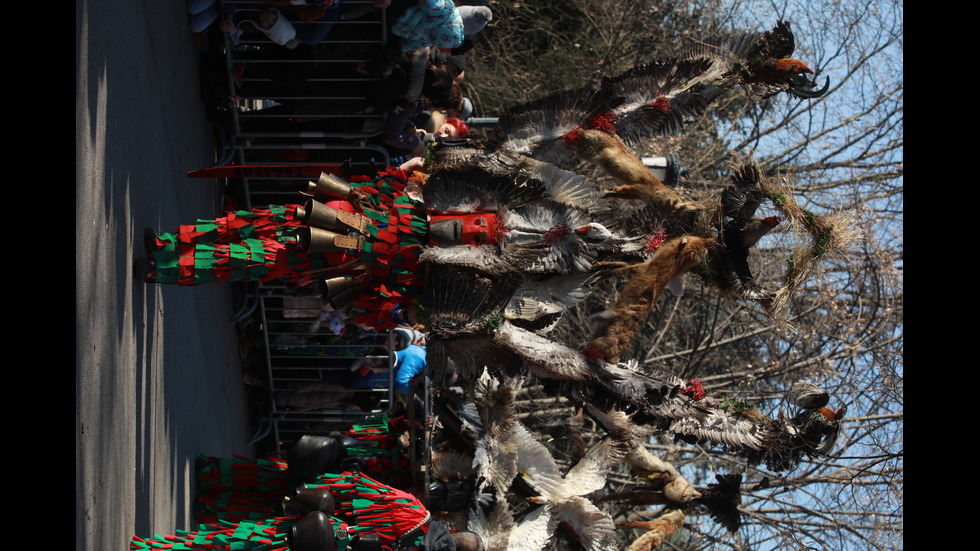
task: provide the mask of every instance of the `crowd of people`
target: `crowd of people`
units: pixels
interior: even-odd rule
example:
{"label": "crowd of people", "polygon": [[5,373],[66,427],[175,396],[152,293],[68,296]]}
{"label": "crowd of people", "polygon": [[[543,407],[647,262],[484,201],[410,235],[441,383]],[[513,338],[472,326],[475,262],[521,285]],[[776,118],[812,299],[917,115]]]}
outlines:
{"label": "crowd of people", "polygon": [[[232,2],[218,4],[216,0],[188,0],[191,30],[200,33],[225,33],[233,45],[248,40],[248,56],[261,58],[264,62],[235,64],[235,93],[241,97],[279,96],[274,105],[255,111],[257,116],[241,123],[244,131],[321,130],[350,129],[361,114],[381,115],[383,127],[376,129],[377,117],[365,121],[359,131],[376,135],[378,144],[388,150],[391,158],[411,158],[422,154],[426,143],[440,136],[461,137],[470,133],[465,121],[473,114],[473,102],[463,95],[467,53],[493,16],[485,0],[374,0],[363,2],[335,0]],[[331,74],[351,76],[344,84],[315,82],[296,61],[318,61],[341,59],[364,59],[347,63],[330,63]],[[377,22],[385,26],[383,43],[365,44],[361,22]],[[274,63],[279,55],[289,63]]]}

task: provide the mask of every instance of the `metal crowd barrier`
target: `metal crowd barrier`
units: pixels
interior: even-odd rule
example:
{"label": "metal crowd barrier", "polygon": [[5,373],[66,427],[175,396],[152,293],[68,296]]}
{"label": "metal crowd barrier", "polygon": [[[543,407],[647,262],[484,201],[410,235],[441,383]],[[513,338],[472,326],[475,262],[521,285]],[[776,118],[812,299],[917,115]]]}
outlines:
{"label": "metal crowd barrier", "polygon": [[[394,404],[393,335],[388,332],[358,332],[356,338],[332,333],[327,322],[320,320],[319,297],[313,297],[312,304],[301,304],[311,296],[285,286],[266,284],[257,289],[257,315],[262,325],[262,348],[269,379],[270,406],[266,430],[257,432],[256,439],[272,435],[278,451],[307,434],[326,434],[335,430],[345,431],[351,424],[366,417],[388,412]],[[353,374],[351,367],[360,361],[369,361],[380,360],[382,371],[371,373],[359,387],[347,386],[346,379]]]}
{"label": "metal crowd barrier", "polygon": [[[380,135],[385,116],[371,106],[371,92],[384,82],[384,77],[372,77],[356,70],[358,63],[367,61],[379,54],[387,43],[386,10],[373,8],[371,0],[344,0],[338,12],[349,16],[362,15],[355,19],[320,20],[306,23],[293,20],[296,30],[329,29],[324,38],[315,44],[300,44],[291,50],[277,44],[260,32],[244,33],[237,41],[225,36],[229,92],[233,105],[223,159],[218,164],[266,164],[278,162],[305,162],[334,165],[350,159],[355,165],[371,162],[386,164],[389,156],[384,148],[370,142],[370,138]],[[259,10],[274,7],[257,0],[243,0],[233,5],[246,10]],[[293,7],[278,8],[285,12]]]}
{"label": "metal crowd barrier", "polygon": [[[292,50],[276,44],[261,33],[245,33],[236,41],[224,36],[225,63],[229,78],[230,117],[223,126],[223,150],[217,165],[296,167],[300,166],[348,164],[356,172],[372,166],[387,167],[391,161],[386,150],[370,139],[380,135],[384,117],[371,106],[370,91],[384,82],[384,77],[370,77],[356,70],[357,65],[380,53],[387,42],[385,11],[374,9],[371,0],[344,0],[342,8],[367,14],[360,18],[293,24],[299,30],[321,30],[331,24],[325,38],[314,44],[301,44]],[[261,328],[260,350],[268,377],[268,410],[251,438],[254,444],[271,437],[278,453],[305,434],[323,434],[344,429],[361,418],[390,411],[395,402],[393,382],[393,334],[364,332],[355,340],[333,334],[325,321],[316,326],[322,311],[310,289],[278,284],[249,285],[232,320],[241,321],[250,318]],[[273,170],[266,173],[240,175],[242,209],[260,208],[272,204],[303,203],[300,193],[310,178],[292,176],[290,170]],[[352,363],[360,359],[381,360],[384,369],[364,388],[343,388]],[[258,0],[234,2],[241,9],[265,9],[271,6]],[[313,400],[309,395],[317,385],[323,385]],[[363,406],[361,410],[350,406],[353,401]],[[308,307],[301,303],[312,297]]]}

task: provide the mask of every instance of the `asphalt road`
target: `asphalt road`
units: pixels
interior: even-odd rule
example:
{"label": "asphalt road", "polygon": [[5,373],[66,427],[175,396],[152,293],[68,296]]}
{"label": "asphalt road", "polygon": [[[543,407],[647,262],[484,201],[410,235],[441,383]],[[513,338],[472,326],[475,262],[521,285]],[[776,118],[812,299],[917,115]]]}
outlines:
{"label": "asphalt road", "polygon": [[190,288],[145,286],[130,276],[134,255],[142,255],[142,232],[145,227],[169,228],[219,214],[222,199],[219,181],[186,178],[186,171],[211,166],[217,159],[199,90],[199,58],[195,38],[189,31],[183,2],[76,1],[76,550],[125,550],[132,535],[150,536],[192,526],[193,466],[197,454],[252,456],[235,327],[228,321],[232,311],[231,289],[224,286]]}

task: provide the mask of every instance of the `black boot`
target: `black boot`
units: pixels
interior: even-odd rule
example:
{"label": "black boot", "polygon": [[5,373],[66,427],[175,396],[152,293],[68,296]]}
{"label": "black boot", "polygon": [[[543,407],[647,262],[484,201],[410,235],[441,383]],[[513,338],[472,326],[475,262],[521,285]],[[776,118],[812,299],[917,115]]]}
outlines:
{"label": "black boot", "polygon": [[156,238],[156,232],[150,228],[145,228],[143,237],[144,245],[144,251],[146,255],[150,255],[157,250],[161,248],[157,245]]}
{"label": "black boot", "polygon": [[150,274],[155,270],[155,263],[151,260],[145,257],[139,257],[134,262],[133,271],[133,275],[136,280],[146,283],[150,283],[149,278]]}

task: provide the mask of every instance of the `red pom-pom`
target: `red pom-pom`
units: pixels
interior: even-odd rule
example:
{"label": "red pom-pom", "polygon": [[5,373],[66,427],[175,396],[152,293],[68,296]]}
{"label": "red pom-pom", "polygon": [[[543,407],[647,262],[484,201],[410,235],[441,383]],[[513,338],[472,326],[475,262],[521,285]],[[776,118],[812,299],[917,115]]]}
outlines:
{"label": "red pom-pom", "polygon": [[609,134],[615,134],[615,127],[616,119],[611,112],[605,112],[595,115],[589,122],[589,127],[596,130]]}
{"label": "red pom-pom", "polygon": [[695,401],[700,401],[705,398],[706,392],[699,378],[695,378],[690,381],[688,386],[681,388],[681,393],[689,397]]}
{"label": "red pom-pom", "polygon": [[579,133],[579,128],[577,127],[560,137],[560,139],[570,147],[574,148],[577,147],[580,138]]}
{"label": "red pom-pom", "polygon": [[563,223],[559,223],[548,230],[544,235],[545,241],[549,244],[554,244],[561,240],[566,235],[570,232],[570,227]]}
{"label": "red pom-pom", "polygon": [[604,357],[604,355],[594,344],[590,344],[582,350],[582,354],[586,355],[592,362],[598,359]]}
{"label": "red pom-pom", "polygon": [[662,96],[658,96],[655,100],[647,105],[648,108],[655,109],[663,112],[667,112],[671,107],[671,103],[666,97]]}
{"label": "red pom-pom", "polygon": [[665,231],[662,227],[655,236],[647,236],[648,244],[647,248],[647,252],[653,252],[657,250],[662,246],[666,236]]}

